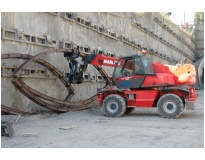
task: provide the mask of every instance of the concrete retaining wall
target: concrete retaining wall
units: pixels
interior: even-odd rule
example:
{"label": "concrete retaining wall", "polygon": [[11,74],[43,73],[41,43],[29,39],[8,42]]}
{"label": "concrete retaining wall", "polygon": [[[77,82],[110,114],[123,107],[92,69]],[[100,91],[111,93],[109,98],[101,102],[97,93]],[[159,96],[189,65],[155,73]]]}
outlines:
{"label": "concrete retaining wall", "polygon": [[[88,12],[84,13],[56,12],[16,13],[1,12],[1,30],[2,34],[1,41],[1,54],[12,53],[21,53],[35,55],[41,52],[54,48],[78,47],[82,51],[89,53],[102,49],[105,54],[120,56],[136,54],[141,54],[141,49],[145,48],[149,51],[147,56],[154,62],[159,61],[159,62],[173,65],[179,63],[183,56],[187,58],[187,63],[192,63],[195,58],[195,35],[188,32],[180,28],[170,21],[168,17],[160,13],[91,13]],[[2,68],[1,99],[3,105],[27,111],[37,112],[46,110],[29,100],[18,91],[14,87],[10,82],[9,76],[15,68],[24,62],[24,60],[9,60],[1,60]],[[64,88],[55,77],[47,76],[48,71],[38,64],[33,64],[29,71],[29,75],[23,75],[22,80],[36,89],[56,98],[63,99],[67,94]],[[99,82],[95,81],[89,81],[79,85],[73,85],[76,93],[72,100],[74,101],[88,98],[95,94],[97,89],[103,86],[105,82]],[[52,64],[58,69],[65,74],[69,72],[68,63],[62,54],[56,53],[45,57],[45,60]],[[90,65],[86,71],[94,77],[100,74]],[[109,75],[112,75],[113,68],[109,67],[103,67]]]}

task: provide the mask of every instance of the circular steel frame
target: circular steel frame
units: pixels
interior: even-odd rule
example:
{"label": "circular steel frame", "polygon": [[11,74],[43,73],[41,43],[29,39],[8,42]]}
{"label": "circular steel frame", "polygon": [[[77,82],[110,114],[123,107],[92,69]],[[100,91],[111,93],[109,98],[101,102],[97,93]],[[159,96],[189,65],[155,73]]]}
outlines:
{"label": "circular steel frame", "polygon": [[[71,111],[83,109],[91,107],[93,102],[95,99],[95,95],[85,100],[78,102],[70,102],[70,100],[73,96],[74,94],[74,90],[70,83],[67,83],[66,80],[65,76],[57,69],[49,63],[45,61],[41,58],[49,54],[55,53],[59,53],[70,52],[73,50],[69,49],[54,49],[44,52],[40,53],[35,56],[32,56],[27,54],[13,53],[7,54],[3,54],[1,55],[1,59],[15,58],[20,59],[25,59],[26,61],[15,70],[11,76],[12,78],[11,82],[18,90],[28,98],[41,106],[58,111],[64,112],[67,111]],[[68,90],[68,94],[64,100],[57,99],[46,95],[28,86],[23,82],[21,81],[20,76],[25,69],[30,66],[33,62],[40,64],[49,70],[55,75],[57,76],[67,89]],[[107,74],[103,69],[102,67],[97,65],[93,65],[99,72],[103,77],[105,79],[106,83],[105,88],[107,85],[111,85],[111,81]],[[58,106],[45,102],[44,100],[50,101],[58,104]],[[85,56],[85,53],[80,52],[80,57]],[[74,53],[78,53],[78,51],[74,49]]]}

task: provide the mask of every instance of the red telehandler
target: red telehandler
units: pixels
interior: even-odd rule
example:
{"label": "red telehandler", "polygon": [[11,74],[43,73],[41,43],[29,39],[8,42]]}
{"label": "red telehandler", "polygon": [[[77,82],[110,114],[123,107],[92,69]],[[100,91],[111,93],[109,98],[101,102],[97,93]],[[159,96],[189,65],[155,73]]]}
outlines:
{"label": "red telehandler", "polygon": [[190,110],[194,109],[197,97],[195,90],[192,86],[196,81],[196,74],[195,67],[191,64],[179,64],[175,66],[162,64],[158,62],[152,63],[150,61],[146,55],[146,51],[142,50],[143,55],[136,55],[121,57],[119,58],[106,56],[101,53],[99,54],[91,54],[82,56],[82,60],[80,64],[74,59],[79,58],[80,54],[74,54],[74,52],[67,52],[63,54],[68,60],[71,72],[68,74],[67,81],[70,83],[74,83],[78,84],[83,82],[83,76],[88,64],[103,66],[101,65],[115,67],[111,80],[113,84],[103,89],[98,89],[98,93],[96,95],[96,100],[102,107],[104,114],[108,117],[119,117],[125,114],[131,113],[136,108],[148,108],[157,107],[160,115],[165,118],[178,118],[182,113],[184,109]]}

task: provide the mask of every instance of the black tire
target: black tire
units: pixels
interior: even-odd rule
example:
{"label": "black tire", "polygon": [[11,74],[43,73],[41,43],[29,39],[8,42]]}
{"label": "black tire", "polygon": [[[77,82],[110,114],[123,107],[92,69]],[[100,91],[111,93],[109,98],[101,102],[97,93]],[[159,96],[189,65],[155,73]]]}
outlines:
{"label": "black tire", "polygon": [[159,99],[157,104],[158,110],[159,113],[162,117],[171,119],[172,118],[177,118],[182,114],[184,105],[181,99],[181,98],[176,95],[172,94],[166,94],[164,95]]}
{"label": "black tire", "polygon": [[135,109],[135,107],[127,107],[125,113],[123,114],[131,114]]}
{"label": "black tire", "polygon": [[120,96],[115,94],[112,94],[108,96],[103,100],[102,108],[104,113],[107,117],[119,117],[123,115],[126,109],[126,104],[124,99]]}

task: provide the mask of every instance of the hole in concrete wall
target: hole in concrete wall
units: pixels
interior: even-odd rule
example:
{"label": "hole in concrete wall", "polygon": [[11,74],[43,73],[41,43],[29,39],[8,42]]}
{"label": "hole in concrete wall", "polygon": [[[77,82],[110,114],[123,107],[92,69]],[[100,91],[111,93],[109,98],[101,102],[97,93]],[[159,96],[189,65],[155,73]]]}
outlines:
{"label": "hole in concrete wall", "polygon": [[86,47],[84,48],[85,52],[89,52],[89,49]]}
{"label": "hole in concrete wall", "polygon": [[141,24],[136,23],[137,26],[140,27],[141,27]]}
{"label": "hole in concrete wall", "polygon": [[28,41],[30,41],[30,35],[24,35],[25,39]]}
{"label": "hole in concrete wall", "polygon": [[98,80],[97,78],[98,81],[103,81],[103,77],[100,75],[97,76]]}
{"label": "hole in concrete wall", "polygon": [[82,18],[81,20],[81,24],[84,24],[84,20]]}
{"label": "hole in concrete wall", "polygon": [[30,70],[29,69],[25,69],[22,73],[24,75],[29,75],[30,74]]}
{"label": "hole in concrete wall", "polygon": [[15,68],[13,67],[5,67],[5,74],[12,74],[15,70]]}
{"label": "hole in concrete wall", "polygon": [[54,40],[51,40],[52,44],[56,44],[58,43]]}
{"label": "hole in concrete wall", "polygon": [[66,11],[66,18],[71,19],[72,19],[72,14],[71,13],[67,13]]}
{"label": "hole in concrete wall", "polygon": [[80,46],[80,51],[83,51],[84,53],[84,47]]}
{"label": "hole in concrete wall", "polygon": [[81,20],[78,16],[76,20],[76,21],[80,23],[80,19]]}
{"label": "hole in concrete wall", "polygon": [[89,21],[85,21],[85,25],[89,27],[90,25],[89,26]]}
{"label": "hole in concrete wall", "polygon": [[36,43],[36,37],[32,36],[31,37],[31,42]]}
{"label": "hole in concrete wall", "polygon": [[114,37],[115,37],[115,35],[112,31],[111,33],[111,36]]}
{"label": "hole in concrete wall", "polygon": [[97,25],[93,25],[93,27],[96,31],[97,29]]}
{"label": "hole in concrete wall", "polygon": [[5,37],[14,39],[15,37],[15,32],[7,31],[5,31]]}
{"label": "hole in concrete wall", "polygon": [[99,31],[102,32],[103,32],[103,28],[101,27],[99,27]]}
{"label": "hole in concrete wall", "polygon": [[96,80],[96,76],[94,74],[92,77],[92,80]]}
{"label": "hole in concrete wall", "polygon": [[154,50],[152,49],[151,48],[149,52],[152,53],[153,53]]}
{"label": "hole in concrete wall", "polygon": [[131,40],[131,44],[135,45],[135,41],[133,40]]}
{"label": "hole in concrete wall", "polygon": [[84,80],[90,80],[89,75],[87,74],[84,75]]}
{"label": "hole in concrete wall", "polygon": [[123,41],[127,41],[127,38],[123,37],[122,38]]}
{"label": "hole in concrete wall", "polygon": [[71,48],[71,43],[65,43],[65,48]]}
{"label": "hole in concrete wall", "polygon": [[40,76],[44,76],[44,71],[42,70],[37,70],[37,75]]}
{"label": "hole in concrete wall", "polygon": [[154,20],[158,21],[160,20],[156,17],[155,16]]}
{"label": "hole in concrete wall", "polygon": [[45,39],[38,37],[37,38],[37,43],[41,44],[45,44]]}
{"label": "hole in concrete wall", "polygon": [[94,54],[97,54],[97,50],[95,48],[93,51]]}
{"label": "hole in concrete wall", "polygon": [[84,75],[84,79],[87,80],[88,80],[89,75],[88,77],[88,75]]}
{"label": "hole in concrete wall", "polygon": [[31,73],[36,73],[36,70],[31,70]]}

